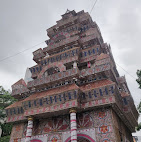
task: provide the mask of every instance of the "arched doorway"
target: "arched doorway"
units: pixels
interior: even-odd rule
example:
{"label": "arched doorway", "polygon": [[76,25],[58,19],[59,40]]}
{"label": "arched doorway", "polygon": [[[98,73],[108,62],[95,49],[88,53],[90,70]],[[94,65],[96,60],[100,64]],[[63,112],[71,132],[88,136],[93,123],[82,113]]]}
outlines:
{"label": "arched doorway", "polygon": [[89,142],[91,141],[85,138],[78,137],[77,142]]}
{"label": "arched doorway", "polygon": [[[85,134],[77,134],[77,142],[95,142],[91,137]],[[71,142],[71,137],[70,137],[64,142]]]}

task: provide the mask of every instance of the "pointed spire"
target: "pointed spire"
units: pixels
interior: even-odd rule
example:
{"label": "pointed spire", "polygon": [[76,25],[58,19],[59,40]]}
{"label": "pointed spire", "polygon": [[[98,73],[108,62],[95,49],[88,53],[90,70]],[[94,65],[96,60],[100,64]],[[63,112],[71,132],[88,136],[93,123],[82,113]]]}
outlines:
{"label": "pointed spire", "polygon": [[66,13],[69,13],[71,11],[67,9]]}

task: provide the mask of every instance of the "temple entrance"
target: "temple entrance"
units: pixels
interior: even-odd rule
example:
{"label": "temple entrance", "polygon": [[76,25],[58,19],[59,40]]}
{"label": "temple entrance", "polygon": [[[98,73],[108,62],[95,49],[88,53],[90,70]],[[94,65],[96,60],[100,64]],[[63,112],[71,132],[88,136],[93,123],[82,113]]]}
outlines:
{"label": "temple entrance", "polygon": [[[91,137],[85,134],[77,134],[77,142],[95,142]],[[71,137],[70,137],[64,142],[71,142]]]}
{"label": "temple entrance", "polygon": [[78,137],[78,138],[77,142],[91,142],[91,141],[85,138]]}
{"label": "temple entrance", "polygon": [[[78,137],[77,142],[91,142],[91,141],[87,139],[82,137]],[[71,141],[72,140],[68,141],[71,142]]]}

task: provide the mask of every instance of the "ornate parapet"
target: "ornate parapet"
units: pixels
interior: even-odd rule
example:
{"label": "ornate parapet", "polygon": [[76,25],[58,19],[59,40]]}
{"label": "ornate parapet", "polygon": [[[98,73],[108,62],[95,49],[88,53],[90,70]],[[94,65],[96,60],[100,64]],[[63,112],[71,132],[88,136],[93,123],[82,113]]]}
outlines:
{"label": "ornate parapet", "polygon": [[58,88],[44,92],[42,92],[35,94],[31,96],[30,96],[23,101],[23,105],[25,110],[28,109],[37,107],[50,106],[52,105],[65,103],[65,102],[77,99],[79,99],[79,93],[80,93],[77,85],[73,84],[72,85],[68,85],[64,87]]}
{"label": "ornate parapet", "polygon": [[103,105],[107,105],[108,106],[114,103],[115,103],[115,97],[113,96],[109,97],[108,97],[97,100],[94,100],[84,103],[81,104],[81,108],[86,109],[96,107],[102,107]]}
{"label": "ornate parapet", "polygon": [[60,50],[61,47],[74,42],[78,41],[79,37],[80,36],[73,36],[75,37],[67,38],[57,43],[54,43],[43,49],[44,54],[46,52],[50,53],[50,51],[54,50],[55,48],[55,51],[58,47]]}
{"label": "ornate parapet", "polygon": [[80,75],[80,79],[82,77],[83,78],[84,77],[98,73],[106,71],[111,69],[111,65],[107,63],[99,66],[97,66],[86,69],[81,70]]}
{"label": "ornate parapet", "polygon": [[133,111],[131,106],[129,106],[125,105],[123,101],[122,102],[122,98],[115,83],[111,81],[105,80],[101,80],[103,81],[97,81],[96,83],[92,83],[81,87],[82,93],[80,97],[81,97],[81,109],[88,109],[97,107],[108,106],[112,106],[112,107],[117,113],[125,123],[129,129],[133,132],[135,131],[134,126],[137,126],[137,122],[138,114],[136,115],[134,111]]}
{"label": "ornate parapet", "polygon": [[22,114],[20,115],[8,116],[6,121],[7,123],[14,122],[24,121],[28,119]]}
{"label": "ornate parapet", "polygon": [[[132,101],[132,97],[130,96],[131,95],[125,92],[121,92],[122,96],[123,107],[123,111],[127,117],[127,120],[128,118],[130,122],[131,121],[136,127],[138,125],[137,122],[139,115],[138,111],[137,111],[135,106]],[[124,93],[124,97],[123,95]]]}
{"label": "ornate parapet", "polygon": [[85,21],[89,21],[87,20],[91,21],[91,18],[89,14],[87,13],[84,14],[79,16],[79,22],[81,23]]}
{"label": "ornate parapet", "polygon": [[36,115],[49,112],[49,113],[55,111],[60,113],[62,111],[69,111],[70,108],[74,107],[78,107],[80,100],[80,99],[79,95],[81,91],[80,91],[78,86],[74,84],[70,85],[68,85],[64,87],[60,88],[58,88],[44,92],[37,93],[28,97],[25,99],[21,101],[18,101],[11,105],[6,108],[7,118],[7,122],[11,122],[22,121],[26,120],[26,116]]}
{"label": "ornate parapet", "polygon": [[10,94],[16,98],[20,98],[20,95],[24,93],[29,92],[29,91],[25,82],[23,79],[20,79],[19,81],[12,85],[12,94]]}
{"label": "ornate parapet", "polygon": [[119,90],[118,90],[116,86],[116,94],[118,95],[115,95],[116,103],[117,104],[113,105],[113,109],[116,111],[119,116],[124,122],[128,128],[129,128],[131,132],[135,132],[135,125],[136,127],[138,123],[137,122],[137,117],[136,119],[132,111],[131,106],[130,107],[129,105],[127,109],[127,104],[125,106],[125,100],[123,100],[123,98],[120,94]]}
{"label": "ornate parapet", "polygon": [[99,54],[100,52],[100,46],[98,45],[96,45],[92,47],[81,51],[81,54],[80,63],[91,61],[95,60]]}
{"label": "ornate parapet", "polygon": [[92,83],[88,85],[80,87],[82,88],[80,89],[84,91],[83,92],[81,95],[81,102],[87,102],[93,100],[97,100],[103,98],[101,99],[111,96],[113,96],[115,88],[115,83],[109,80],[100,80],[102,81],[97,81],[97,83]]}
{"label": "ornate parapet", "polygon": [[40,64],[30,68],[30,70],[32,74],[32,78],[34,78],[38,76],[44,67],[45,66],[49,68],[50,67],[53,65],[58,64],[58,65],[61,64],[69,63],[74,61],[78,61],[79,57],[80,47],[75,47],[75,48],[65,51],[66,52],[59,53],[55,55],[50,56],[41,60],[40,63]]}
{"label": "ornate parapet", "polygon": [[6,108],[7,120],[6,121],[7,123],[11,122],[22,121],[27,119],[24,117],[24,110],[22,106],[22,101],[18,101],[12,104]]}
{"label": "ornate parapet", "polygon": [[63,26],[67,24],[71,23],[78,19],[78,16],[74,16],[67,19],[58,21],[57,20],[57,25],[58,27]]}
{"label": "ornate parapet", "polygon": [[37,50],[33,52],[33,60],[38,63],[40,60],[46,56],[44,52],[43,54],[43,50],[40,48],[41,49],[37,49]]}
{"label": "ornate parapet", "polygon": [[19,89],[12,90],[12,96],[13,96],[25,93],[29,92],[29,89],[27,87],[23,87]]}
{"label": "ornate parapet", "polygon": [[69,101],[62,104],[58,104],[46,107],[45,106],[41,108],[36,108],[30,109],[25,111],[24,116],[35,115],[37,115],[47,113],[55,113],[56,112],[68,110],[73,107],[78,107],[79,104],[77,100],[71,100],[73,101]]}
{"label": "ornate parapet", "polygon": [[28,88],[37,87],[38,86],[47,84],[61,80],[66,79],[70,77],[73,77],[78,76],[79,72],[79,70],[77,69],[72,69],[62,72],[57,73],[46,77],[41,77],[43,78],[36,79],[32,81],[28,82],[27,86]]}
{"label": "ornate parapet", "polygon": [[44,113],[58,112],[59,113],[61,111],[65,111],[69,109],[70,108],[74,107],[78,107],[80,100],[80,99],[79,95],[81,91],[80,91],[78,86],[74,84],[70,85],[60,88],[43,92],[36,94],[33,95],[25,99],[22,104],[25,111],[24,112],[24,116],[36,115]]}
{"label": "ornate parapet", "polygon": [[83,44],[86,42],[87,42],[96,38],[99,38],[95,35],[97,34],[93,34],[91,35],[90,35],[80,39],[80,43]]}

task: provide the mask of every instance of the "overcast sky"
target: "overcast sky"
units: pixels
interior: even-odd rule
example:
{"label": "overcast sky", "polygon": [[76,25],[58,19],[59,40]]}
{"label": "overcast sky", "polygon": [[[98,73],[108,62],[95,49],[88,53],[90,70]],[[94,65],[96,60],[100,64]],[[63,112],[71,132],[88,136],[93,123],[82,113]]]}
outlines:
{"label": "overcast sky", "polygon": [[[60,19],[62,14],[66,12],[67,8],[70,10],[74,10],[77,12],[83,10],[89,13],[95,0],[0,0],[0,60],[24,50],[30,48],[30,49],[23,53],[13,57],[0,62],[0,84],[6,89],[11,89],[11,85],[17,81],[21,78],[24,78],[25,74],[26,68],[35,65],[32,59],[32,52],[39,48],[44,48],[46,45],[43,43],[33,48],[31,47],[46,40],[48,38],[46,35],[46,29],[54,25],[56,21]],[[103,36],[105,42],[109,43],[111,45],[113,54],[116,62],[118,64],[122,67],[117,66],[119,72],[121,76],[125,74],[128,84],[136,105],[137,105],[141,99],[141,89],[138,89],[138,85],[135,80],[136,74],[137,69],[141,69],[141,49],[140,45],[141,37],[141,0],[98,0],[91,14],[93,21],[96,21],[99,26]],[[125,72],[122,68],[131,74],[134,78]]]}

